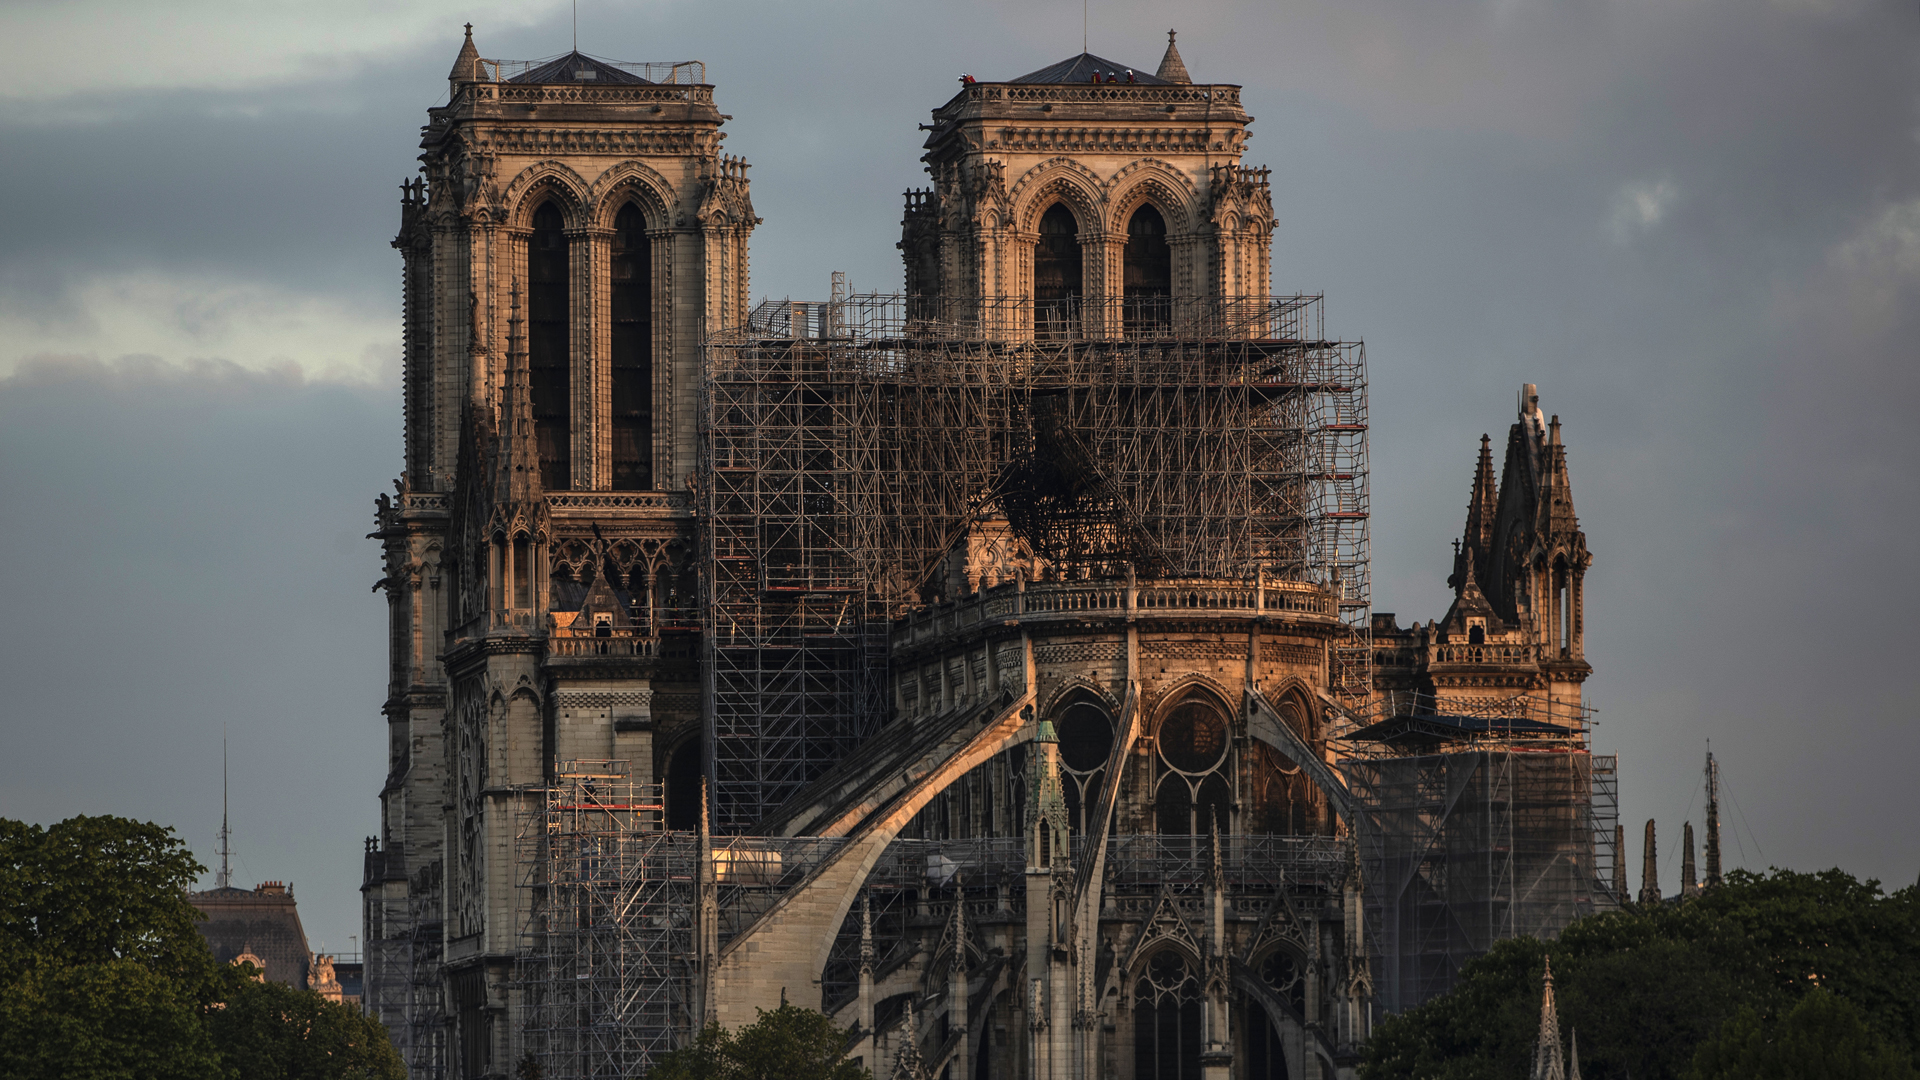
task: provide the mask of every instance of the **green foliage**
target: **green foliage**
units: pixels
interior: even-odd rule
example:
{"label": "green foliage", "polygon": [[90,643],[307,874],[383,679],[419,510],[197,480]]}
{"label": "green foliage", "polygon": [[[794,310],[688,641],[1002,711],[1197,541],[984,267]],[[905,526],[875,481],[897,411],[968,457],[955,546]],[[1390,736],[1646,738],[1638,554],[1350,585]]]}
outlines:
{"label": "green foliage", "polygon": [[1507,940],[1465,968],[1454,992],[1377,1025],[1361,1074],[1364,1080],[1407,1077],[1465,1080],[1523,1075],[1537,1030],[1544,955],[1551,951],[1561,1030],[1578,1030],[1584,1074],[1674,1080],[1696,1065],[1696,1050],[1730,1039],[1744,1008],[1759,1016],[1790,1016],[1811,990],[1823,987],[1859,1010],[1860,1023],[1908,1066],[1920,1041],[1920,889],[1884,896],[1875,882],[1860,882],[1836,869],[1811,875],[1777,870],[1765,876],[1736,871],[1723,886],[1683,903],[1639,906],[1575,922],[1550,946],[1531,939]]}
{"label": "green foliage", "polygon": [[760,1011],[756,1022],[732,1034],[715,1023],[703,1030],[693,1044],[667,1055],[649,1074],[649,1080],[871,1080],[870,1071],[845,1059],[846,1033],[822,1013],[785,1003],[774,1012]]}
{"label": "green foliage", "polygon": [[1688,1075],[1691,1080],[1915,1080],[1918,1074],[1911,1061],[1868,1027],[1859,1008],[1840,996],[1818,988],[1804,995],[1780,1023],[1768,1023],[1752,1007],[1743,1007],[1713,1038],[1701,1044]]}
{"label": "green foliage", "polygon": [[224,974],[223,1007],[209,1011],[206,1023],[231,1075],[256,1080],[405,1080],[405,1068],[381,1024],[348,1005],[324,1000],[316,993],[271,982],[257,982],[248,976],[251,966]]}
{"label": "green foliage", "polygon": [[404,1080],[404,1072],[381,1024],[309,991],[252,981],[252,970],[217,966],[196,927],[200,914],[186,901],[186,891],[204,870],[168,828],[116,817],[77,817],[46,828],[0,818],[0,1076],[22,1080],[157,1080],[219,1078],[289,1080]]}
{"label": "green foliage", "polygon": [[85,965],[38,964],[0,985],[0,1077],[77,1080],[196,1080],[223,1075],[220,1057],[203,1023],[201,1004],[183,992],[176,981],[129,959],[112,959]]}
{"label": "green foliage", "polygon": [[121,817],[75,817],[46,828],[0,818],[0,981],[11,980],[33,964],[80,965],[127,959],[153,972],[188,982],[198,991],[209,987],[214,964],[196,927],[201,915],[186,901],[184,893],[204,870],[168,828]]}

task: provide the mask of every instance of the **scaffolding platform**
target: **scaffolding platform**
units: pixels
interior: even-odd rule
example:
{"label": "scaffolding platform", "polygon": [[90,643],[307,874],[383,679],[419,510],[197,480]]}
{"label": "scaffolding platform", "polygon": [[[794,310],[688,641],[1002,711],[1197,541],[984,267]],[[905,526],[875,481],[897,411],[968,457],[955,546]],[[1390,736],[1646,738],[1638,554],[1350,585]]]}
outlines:
{"label": "scaffolding platform", "polygon": [[985,521],[1003,522],[1052,573],[1064,579],[1181,578],[1293,580],[1337,588],[1346,634],[1335,643],[1331,687],[1356,703],[1370,695],[1366,381],[1363,346],[1326,339],[1319,296],[1039,304],[1019,297],[956,301],[863,294],[820,303],[770,301],[706,345],[699,486],[710,760],[716,832],[745,831],[856,747],[886,716],[887,623],[941,594],[937,565]]}
{"label": "scaffolding platform", "polygon": [[1343,740],[1339,764],[1359,810],[1358,838],[1366,883],[1365,902],[1378,1008],[1395,1014],[1452,989],[1463,966],[1505,938],[1528,935],[1550,940],[1577,918],[1615,908],[1617,760],[1588,750],[1588,710],[1553,706],[1542,698],[1519,697],[1450,716],[1416,708],[1412,700],[1385,703],[1386,715]]}

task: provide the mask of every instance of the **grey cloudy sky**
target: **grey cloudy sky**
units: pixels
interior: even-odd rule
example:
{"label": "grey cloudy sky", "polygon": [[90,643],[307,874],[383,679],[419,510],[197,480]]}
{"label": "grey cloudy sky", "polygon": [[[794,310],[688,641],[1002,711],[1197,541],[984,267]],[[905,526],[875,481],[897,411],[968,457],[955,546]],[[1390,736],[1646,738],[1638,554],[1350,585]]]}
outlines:
{"label": "grey cloudy sky", "polygon": [[[1659,818],[1671,888],[1681,820],[1700,820],[1699,765],[1711,738],[1732,792],[1727,847],[1733,864],[1842,868],[1905,885],[1920,872],[1913,779],[1920,748],[1907,621],[1916,612],[1920,377],[1920,10],[1909,0],[1421,0],[1153,4],[1093,0],[1091,50],[1151,70],[1173,25],[1197,80],[1239,82],[1256,121],[1249,160],[1274,167],[1276,289],[1326,293],[1330,332],[1367,340],[1371,376],[1376,607],[1408,619],[1439,617],[1480,433],[1503,434],[1519,383],[1532,380],[1566,426],[1576,503],[1596,559],[1588,581],[1597,749],[1621,755],[1624,819]],[[13,3],[0,10],[0,274],[0,597],[1,815],[39,820],[110,811],[174,824],[209,862],[220,815],[219,739],[230,732],[240,880],[293,879],[311,937],[337,950],[358,930],[359,839],[373,830],[382,767],[383,621],[370,501],[399,469],[397,192],[468,19],[484,56],[529,59],[565,51],[570,33],[566,3]],[[896,290],[900,191],[921,182],[916,124],[951,94],[958,72],[1004,79],[1080,51],[1077,2],[618,3],[581,0],[581,48],[623,60],[703,59],[731,121],[727,148],[755,163],[754,293],[817,297],[841,269],[862,289]]]}

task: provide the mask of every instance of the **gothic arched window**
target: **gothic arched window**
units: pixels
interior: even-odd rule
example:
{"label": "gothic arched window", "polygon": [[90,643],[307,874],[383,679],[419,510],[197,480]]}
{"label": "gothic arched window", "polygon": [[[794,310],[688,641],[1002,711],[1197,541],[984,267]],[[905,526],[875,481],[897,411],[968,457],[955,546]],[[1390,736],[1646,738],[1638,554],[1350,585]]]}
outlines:
{"label": "gothic arched window", "polygon": [[1202,1050],[1200,986],[1192,968],[1178,951],[1166,947],[1152,956],[1136,985],[1134,1006],[1135,1080],[1197,1080],[1200,1076],[1200,1057]]}
{"label": "gothic arched window", "polygon": [[1208,699],[1197,695],[1179,703],[1160,725],[1157,740],[1161,767],[1155,802],[1156,830],[1163,836],[1209,836],[1216,825],[1223,834],[1232,831],[1232,791],[1227,779],[1231,770],[1230,733],[1225,715]]}
{"label": "gothic arched window", "polygon": [[1063,793],[1067,806],[1071,831],[1084,834],[1089,831],[1098,807],[1104,772],[1114,739],[1114,727],[1105,710],[1092,701],[1083,699],[1072,703],[1059,712],[1055,725],[1059,740]]}
{"label": "gothic arched window", "polygon": [[612,489],[639,490],[652,487],[653,424],[652,419],[652,318],[651,247],[640,207],[628,202],[616,215],[611,255]]}
{"label": "gothic arched window", "polygon": [[548,201],[535,210],[528,248],[527,286],[527,347],[529,356],[530,404],[538,449],[541,485],[551,491],[571,488],[570,393],[569,245],[559,207]]}
{"label": "gothic arched window", "polygon": [[[1267,743],[1255,741],[1244,758],[1244,789],[1248,794],[1248,831],[1287,836],[1325,835],[1327,824],[1324,795],[1291,757]],[[1282,697],[1276,708],[1282,723],[1301,740],[1311,744],[1317,736],[1310,712],[1291,695]]]}
{"label": "gothic arched window", "polygon": [[1170,321],[1171,257],[1164,217],[1149,203],[1138,208],[1129,220],[1123,258],[1123,284],[1127,326],[1130,331],[1165,324]]}
{"label": "gothic arched window", "polygon": [[1035,304],[1035,328],[1040,331],[1067,332],[1076,318],[1079,299],[1084,295],[1082,258],[1078,220],[1064,203],[1055,203],[1042,215],[1034,258],[1033,297]]}

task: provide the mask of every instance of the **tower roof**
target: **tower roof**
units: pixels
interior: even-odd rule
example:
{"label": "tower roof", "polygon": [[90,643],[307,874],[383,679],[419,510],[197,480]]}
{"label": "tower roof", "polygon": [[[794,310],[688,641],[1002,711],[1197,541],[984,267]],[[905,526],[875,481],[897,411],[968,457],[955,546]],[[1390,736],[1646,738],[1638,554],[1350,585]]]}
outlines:
{"label": "tower roof", "polygon": [[582,82],[600,84],[647,84],[649,80],[579,52],[575,51],[538,65],[508,80],[515,83],[546,84]]}
{"label": "tower roof", "polygon": [[1136,83],[1144,84],[1165,84],[1168,80],[1136,68],[1085,52],[1007,81],[1012,83],[1055,84],[1090,83],[1097,72],[1103,79],[1109,73],[1121,76],[1129,70],[1133,70]]}
{"label": "tower roof", "polygon": [[471,82],[477,80],[476,64],[480,57],[472,37],[472,24],[468,22],[465,26],[465,39],[449,74],[449,80],[453,82]]}
{"label": "tower roof", "polygon": [[1156,73],[1157,79],[1168,83],[1181,84],[1190,84],[1192,80],[1177,49],[1175,42],[1176,32],[1170,28],[1168,45]]}

